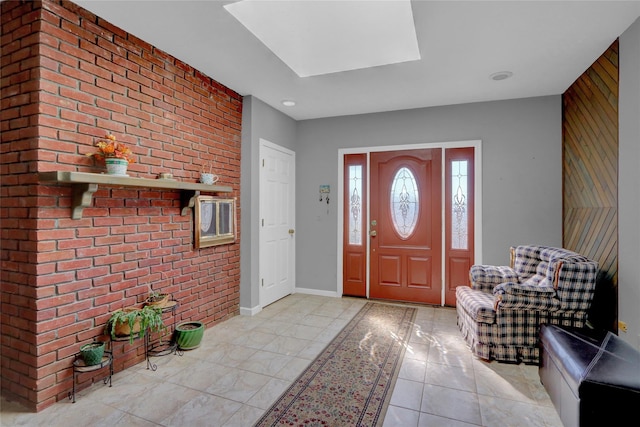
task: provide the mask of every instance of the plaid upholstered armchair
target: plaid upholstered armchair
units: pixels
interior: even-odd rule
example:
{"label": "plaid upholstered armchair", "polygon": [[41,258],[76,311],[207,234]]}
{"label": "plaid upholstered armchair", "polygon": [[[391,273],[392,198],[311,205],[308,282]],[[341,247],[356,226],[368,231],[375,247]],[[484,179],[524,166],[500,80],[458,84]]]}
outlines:
{"label": "plaid upholstered armchair", "polygon": [[475,356],[483,359],[519,363],[538,363],[539,358],[538,337],[540,324],[546,323],[581,328],[586,325],[587,313],[593,297],[598,269],[597,263],[567,249],[539,246],[519,246],[511,249],[511,266],[473,265],[470,270],[471,286],[458,286],[456,290],[458,327]]}

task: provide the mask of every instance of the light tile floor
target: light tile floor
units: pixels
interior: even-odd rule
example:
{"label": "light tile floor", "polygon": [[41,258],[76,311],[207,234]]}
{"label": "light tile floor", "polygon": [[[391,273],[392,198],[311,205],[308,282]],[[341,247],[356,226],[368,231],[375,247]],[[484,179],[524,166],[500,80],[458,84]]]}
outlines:
{"label": "light tile floor", "polygon": [[[111,389],[100,382],[76,394],[76,403],[62,401],[36,414],[27,412],[14,403],[1,400],[0,425],[5,426],[181,426],[250,427],[367,301],[353,298],[335,298],[294,294],[269,306],[253,317],[238,316],[205,331],[203,342],[198,349],[184,352],[184,356],[170,355],[151,359],[158,365],[157,371],[148,370],[144,362],[114,375]],[[562,427],[561,422],[539,380],[536,367],[483,362],[474,358],[464,343],[457,328],[455,309],[425,306],[419,308],[414,327],[384,423],[384,427],[465,426],[531,426]]]}

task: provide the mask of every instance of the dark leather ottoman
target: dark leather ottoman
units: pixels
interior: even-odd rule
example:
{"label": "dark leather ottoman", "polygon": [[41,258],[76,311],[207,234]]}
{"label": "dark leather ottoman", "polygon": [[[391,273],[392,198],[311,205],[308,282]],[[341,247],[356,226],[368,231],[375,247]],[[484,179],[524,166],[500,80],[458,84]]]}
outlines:
{"label": "dark leather ottoman", "polygon": [[597,332],[571,329],[550,325],[541,325],[540,338],[541,353],[539,371],[541,381],[548,393],[565,427],[576,426],[623,426],[638,422],[638,416],[640,405],[640,352],[614,334],[606,331]]}

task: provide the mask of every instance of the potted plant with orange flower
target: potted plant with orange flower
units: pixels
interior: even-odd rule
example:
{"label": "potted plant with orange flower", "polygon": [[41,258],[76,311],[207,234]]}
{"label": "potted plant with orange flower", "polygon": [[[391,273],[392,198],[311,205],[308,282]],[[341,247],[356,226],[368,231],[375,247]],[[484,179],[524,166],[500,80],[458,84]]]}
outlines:
{"label": "potted plant with orange flower", "polygon": [[98,161],[104,161],[107,169],[107,174],[119,176],[128,176],[126,173],[128,164],[135,162],[135,159],[132,152],[129,147],[125,144],[117,141],[115,136],[111,134],[107,134],[104,139],[99,140],[96,144],[98,151],[86,155],[96,158]]}

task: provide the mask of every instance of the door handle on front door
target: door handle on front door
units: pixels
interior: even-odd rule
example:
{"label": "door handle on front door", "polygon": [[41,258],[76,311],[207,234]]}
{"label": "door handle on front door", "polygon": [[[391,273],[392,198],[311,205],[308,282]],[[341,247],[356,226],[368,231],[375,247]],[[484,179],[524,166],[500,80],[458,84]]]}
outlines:
{"label": "door handle on front door", "polygon": [[369,233],[371,237],[375,237],[377,235],[377,231],[375,230],[371,230]]}
{"label": "door handle on front door", "polygon": [[293,229],[289,229],[288,232],[291,236],[292,235],[295,233],[295,230]]}

